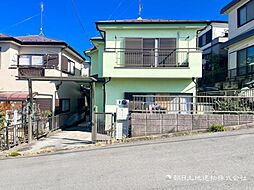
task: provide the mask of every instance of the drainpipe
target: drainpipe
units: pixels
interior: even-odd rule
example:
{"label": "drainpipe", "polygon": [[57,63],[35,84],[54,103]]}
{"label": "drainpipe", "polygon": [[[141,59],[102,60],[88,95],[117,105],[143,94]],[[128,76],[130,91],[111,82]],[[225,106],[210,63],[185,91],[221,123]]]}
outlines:
{"label": "drainpipe", "polygon": [[103,83],[103,94],[104,92],[103,97],[104,111],[105,113],[105,109],[106,97],[106,84],[110,82],[111,81],[111,77],[109,77],[109,79]]}
{"label": "drainpipe", "polygon": [[[62,81],[59,81],[59,84],[56,84],[56,91],[54,92],[54,104],[55,104],[56,101],[57,93],[59,90],[62,84],[64,83]],[[54,111],[54,116],[56,115],[55,111]],[[54,105],[55,106],[55,105]],[[55,109],[54,110],[55,110]]]}
{"label": "drainpipe", "polygon": [[195,85],[195,96],[192,97],[194,97],[193,104],[194,105],[193,108],[193,114],[196,114],[196,107],[197,97],[196,99],[197,95],[197,91],[198,85],[196,81],[196,78],[194,77],[192,77],[192,80]]}

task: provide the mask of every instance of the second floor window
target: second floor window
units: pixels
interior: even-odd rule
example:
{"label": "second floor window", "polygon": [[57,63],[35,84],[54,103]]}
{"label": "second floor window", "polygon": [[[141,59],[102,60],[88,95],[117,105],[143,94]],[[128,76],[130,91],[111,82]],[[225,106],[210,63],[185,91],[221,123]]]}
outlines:
{"label": "second floor window", "polygon": [[68,72],[72,74],[75,74],[75,63],[69,60],[68,63]]}
{"label": "second floor window", "polygon": [[44,60],[42,55],[20,55],[19,58],[19,63],[18,61],[19,66],[43,66],[44,64]]}
{"label": "second floor window", "polygon": [[75,73],[75,63],[69,59],[65,56],[62,56],[62,63],[61,70],[66,73],[74,75]]}
{"label": "second floor window", "polygon": [[252,0],[250,1],[243,6],[238,9],[238,27],[240,27],[249,22],[253,20],[254,20],[254,1]]}
{"label": "second floor window", "polygon": [[211,42],[212,42],[212,30],[210,30],[204,34],[203,35],[199,37],[199,47],[202,47]]}
{"label": "second floor window", "polygon": [[176,38],[126,38],[125,41],[125,66],[136,67],[157,67],[174,66],[176,63]]}
{"label": "second floor window", "polygon": [[40,67],[44,67],[42,66],[49,68],[57,68],[59,63],[58,54],[46,54],[44,55],[19,55],[18,66],[28,66],[33,67],[31,66]]}

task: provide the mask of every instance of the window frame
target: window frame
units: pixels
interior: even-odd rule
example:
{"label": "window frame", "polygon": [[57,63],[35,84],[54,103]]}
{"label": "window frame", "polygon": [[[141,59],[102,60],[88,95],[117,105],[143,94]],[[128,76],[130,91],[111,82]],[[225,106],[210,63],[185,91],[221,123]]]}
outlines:
{"label": "window frame", "polygon": [[[246,48],[241,49],[237,51],[237,76],[245,76],[241,74],[239,74],[240,69],[239,71],[239,69],[245,67],[246,67],[245,75],[249,74],[249,72],[254,72],[254,65],[250,65],[248,62],[249,55],[248,54],[248,49],[253,48],[254,48],[254,45],[253,45],[251,46],[250,46]],[[245,58],[245,65],[240,67],[239,63],[240,64],[239,60],[240,56],[239,57],[240,52],[243,52],[244,50],[246,55]]]}
{"label": "window frame", "polygon": [[[40,67],[45,67],[46,64],[44,60],[44,54],[22,54],[18,55],[18,62],[17,66],[20,67],[38,67],[42,68]],[[29,56],[29,64],[27,65],[20,65],[20,58],[23,56]],[[42,63],[41,65],[37,64],[36,65],[32,64],[33,57],[42,57]]]}
{"label": "window frame", "polygon": [[[248,2],[237,9],[237,24],[238,28],[239,28],[245,25],[254,20],[254,16],[248,20],[248,12],[249,8],[248,10],[248,4],[250,7],[250,3],[252,3],[252,0]],[[244,9],[246,9],[246,21],[244,23],[240,24],[240,13],[242,9],[246,8]]]}
{"label": "window frame", "polygon": [[[67,72],[72,75],[75,75],[75,62],[69,59],[68,60],[68,70],[67,68],[68,71]],[[71,70],[72,68],[73,70],[74,71]],[[73,65],[72,66],[72,64],[73,64]]]}

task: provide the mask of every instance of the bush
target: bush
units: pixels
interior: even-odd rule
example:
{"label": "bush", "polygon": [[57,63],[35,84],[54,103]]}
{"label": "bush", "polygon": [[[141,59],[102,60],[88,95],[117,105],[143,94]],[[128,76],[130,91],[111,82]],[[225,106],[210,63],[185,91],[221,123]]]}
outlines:
{"label": "bush", "polygon": [[48,118],[52,117],[52,112],[49,110],[45,110],[44,112],[43,110],[41,114],[43,118]]}
{"label": "bush", "polygon": [[212,124],[210,131],[213,132],[218,132],[225,131],[224,125],[218,124],[214,124],[213,126]]}
{"label": "bush", "polygon": [[18,152],[12,152],[8,155],[12,157],[20,156],[22,155]]}
{"label": "bush", "polygon": [[3,128],[6,121],[5,118],[5,111],[1,110],[0,111],[0,129],[2,129]]}

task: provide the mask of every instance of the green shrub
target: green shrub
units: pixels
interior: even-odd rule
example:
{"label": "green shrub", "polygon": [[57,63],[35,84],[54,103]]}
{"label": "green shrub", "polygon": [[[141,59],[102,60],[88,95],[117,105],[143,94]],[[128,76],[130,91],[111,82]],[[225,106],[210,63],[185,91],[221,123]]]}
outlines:
{"label": "green shrub", "polygon": [[18,152],[12,152],[8,155],[12,157],[20,156],[22,155]]}
{"label": "green shrub", "polygon": [[6,121],[5,118],[5,111],[1,110],[0,111],[0,129],[2,129],[3,128]]}
{"label": "green shrub", "polygon": [[52,117],[52,112],[49,110],[44,110],[46,111],[42,111],[41,114],[43,118],[47,118]]}
{"label": "green shrub", "polygon": [[212,124],[210,131],[213,132],[218,132],[225,131],[224,125],[218,124],[214,124],[213,126]]}

